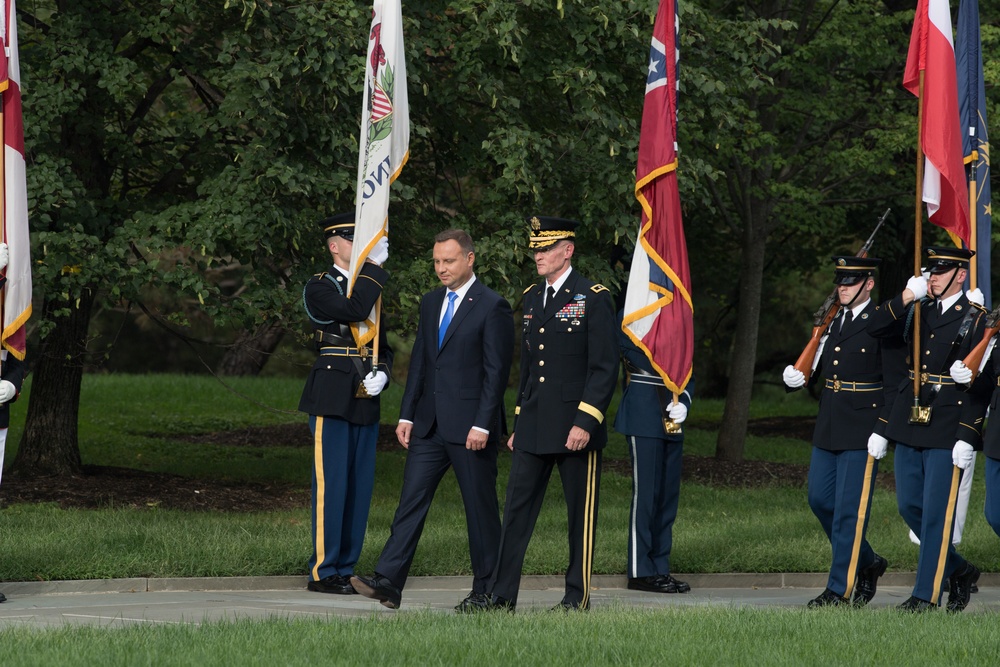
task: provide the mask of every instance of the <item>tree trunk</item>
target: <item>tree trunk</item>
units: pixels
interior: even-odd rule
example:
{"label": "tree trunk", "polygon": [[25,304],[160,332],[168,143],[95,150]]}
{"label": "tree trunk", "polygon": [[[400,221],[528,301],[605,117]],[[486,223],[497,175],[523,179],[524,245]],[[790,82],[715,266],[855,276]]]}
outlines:
{"label": "tree trunk", "polygon": [[[43,340],[37,362],[32,365],[33,380],[24,431],[11,470],[12,474],[23,477],[73,474],[82,471],[77,429],[82,377],[87,352],[86,341],[94,297],[93,291],[85,290],[79,301],[46,301],[44,308],[45,316],[54,320],[56,326]],[[60,309],[68,309],[68,315],[53,316]]]}
{"label": "tree trunk", "polygon": [[283,338],[285,330],[278,322],[263,324],[254,331],[243,331],[221,359],[217,369],[218,375],[231,376],[255,376],[259,374]]}
{"label": "tree trunk", "polygon": [[717,442],[716,458],[727,461],[742,461],[753,385],[757,346],[765,259],[766,235],[763,224],[747,219],[744,227],[747,238],[743,246],[740,274],[740,291],[726,400]]}

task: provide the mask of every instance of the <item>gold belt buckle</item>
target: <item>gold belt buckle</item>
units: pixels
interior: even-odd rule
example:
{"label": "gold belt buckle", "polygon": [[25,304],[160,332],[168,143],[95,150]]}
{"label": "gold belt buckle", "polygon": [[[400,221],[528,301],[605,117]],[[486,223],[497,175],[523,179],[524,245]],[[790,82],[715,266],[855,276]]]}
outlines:
{"label": "gold belt buckle", "polygon": [[833,391],[838,393],[841,389],[842,385],[841,381],[838,379],[833,381]]}
{"label": "gold belt buckle", "polygon": [[926,372],[924,372],[920,374],[920,383],[923,384],[927,384],[929,379],[929,374]]}

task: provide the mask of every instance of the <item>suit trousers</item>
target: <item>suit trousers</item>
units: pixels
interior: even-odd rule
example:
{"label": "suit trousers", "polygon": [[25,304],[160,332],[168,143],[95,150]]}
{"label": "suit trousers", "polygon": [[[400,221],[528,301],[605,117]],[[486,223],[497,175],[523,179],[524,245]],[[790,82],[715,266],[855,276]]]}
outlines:
{"label": "suit trousers", "polygon": [[444,441],[435,430],[428,438],[412,438],[407,454],[399,503],[393,520],[390,536],[384,547],[375,570],[401,589],[404,587],[431,502],[441,480],[449,467],[454,469],[465,508],[471,561],[474,575],[473,592],[484,593],[496,563],[500,539],[500,512],[496,489],[497,469],[497,443],[491,442],[482,450],[469,450],[462,444]]}
{"label": "suit trousers", "polygon": [[558,466],[568,513],[569,561],[566,573],[563,603],[584,608],[589,605],[594,541],[597,520],[602,450],[537,455],[517,449],[516,440],[507,489],[498,562],[488,591],[516,605],[525,554],[540,511],[552,469]]}
{"label": "suit trousers", "polygon": [[314,465],[312,483],[312,519],[313,553],[309,561],[309,571],[313,581],[335,575],[350,576],[361,553],[374,484],[375,458],[378,424],[364,425],[354,424],[338,418],[310,415],[310,425],[314,438]]}
{"label": "suit trousers", "polygon": [[808,477],[808,498],[810,507],[820,523],[831,544],[832,558],[827,587],[842,597],[850,599],[853,593],[858,570],[863,569],[874,563],[875,553],[866,539],[874,483],[877,473],[878,462],[869,457],[867,450],[832,451],[813,447]]}
{"label": "suit trousers", "polygon": [[1000,536],[1000,460],[986,456],[985,473],[986,496],[985,507],[985,513],[987,521],[997,535]]}
{"label": "suit trousers", "polygon": [[669,574],[672,543],[672,527],[676,518],[679,501],[682,463],[683,445],[682,441],[670,442],[663,438],[627,436],[632,464],[632,498],[630,512],[628,554],[628,578],[636,578]]}
{"label": "suit trousers", "polygon": [[943,581],[957,570],[964,569],[966,562],[951,543],[960,476],[953,463],[951,449],[919,449],[897,442],[895,453],[895,468],[898,508],[903,519],[920,539],[917,573],[912,596],[938,605]]}

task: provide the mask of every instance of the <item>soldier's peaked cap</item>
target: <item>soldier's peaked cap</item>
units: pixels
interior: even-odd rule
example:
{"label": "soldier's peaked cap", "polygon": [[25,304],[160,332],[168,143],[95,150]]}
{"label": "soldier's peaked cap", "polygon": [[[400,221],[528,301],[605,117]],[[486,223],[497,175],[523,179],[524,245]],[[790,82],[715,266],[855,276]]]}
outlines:
{"label": "soldier's peaked cap", "polygon": [[927,246],[924,250],[926,260],[925,265],[930,274],[946,273],[957,268],[968,268],[970,260],[976,251],[961,248],[944,246]]}
{"label": "soldier's peaked cap", "polygon": [[834,283],[838,285],[852,285],[874,274],[875,270],[881,262],[881,259],[872,257],[844,256],[832,256],[835,268]]}
{"label": "soldier's peaked cap", "polygon": [[532,216],[527,219],[529,226],[529,249],[536,249],[546,248],[561,240],[575,238],[575,230],[581,225],[579,221],[547,216]]}
{"label": "soldier's peaked cap", "polygon": [[353,242],[355,227],[355,211],[340,213],[324,219],[319,222],[326,239],[332,236],[340,236],[348,240]]}

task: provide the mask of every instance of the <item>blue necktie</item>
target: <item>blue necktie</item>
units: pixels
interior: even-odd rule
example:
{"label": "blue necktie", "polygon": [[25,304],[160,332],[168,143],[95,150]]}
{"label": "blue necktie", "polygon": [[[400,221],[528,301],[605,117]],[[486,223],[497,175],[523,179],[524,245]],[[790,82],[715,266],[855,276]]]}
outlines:
{"label": "blue necktie", "polygon": [[448,300],[447,307],[439,328],[438,344],[440,349],[443,343],[444,337],[449,325],[453,318],[455,307],[455,302],[458,296],[456,292],[449,292],[447,296]]}

